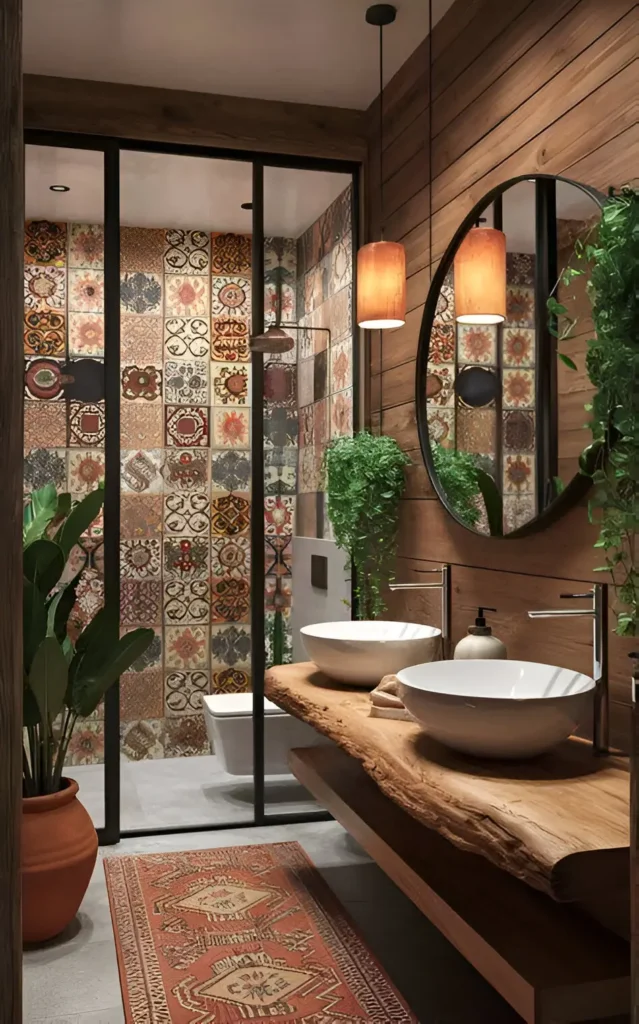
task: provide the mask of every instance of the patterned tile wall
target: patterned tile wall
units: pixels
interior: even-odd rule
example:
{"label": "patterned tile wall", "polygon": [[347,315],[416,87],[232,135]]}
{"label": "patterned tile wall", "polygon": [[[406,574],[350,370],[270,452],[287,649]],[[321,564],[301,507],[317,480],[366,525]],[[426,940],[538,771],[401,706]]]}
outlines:
{"label": "patterned tile wall", "polygon": [[[299,340],[297,401],[299,412],[299,481],[297,507],[296,532],[301,536],[330,537],[330,525],[326,516],[324,495],[325,485],[322,465],[325,448],[331,438],[353,433],[353,388],[352,283],[353,245],[351,229],[352,191],[350,185],[297,241],[297,307],[299,324],[310,329],[300,332]],[[318,327],[330,328],[330,344],[326,333],[311,330]]]}

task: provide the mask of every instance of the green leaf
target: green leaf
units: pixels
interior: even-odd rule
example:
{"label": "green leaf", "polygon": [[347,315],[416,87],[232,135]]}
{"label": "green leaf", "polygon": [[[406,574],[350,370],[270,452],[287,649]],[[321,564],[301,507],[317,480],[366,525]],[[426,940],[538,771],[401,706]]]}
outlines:
{"label": "green leaf", "polygon": [[491,536],[503,536],[503,499],[492,476],[483,470],[478,468],[477,473],[478,482],[485,504]]}
{"label": "green leaf", "polygon": [[102,651],[103,659],[91,658],[90,672],[85,669],[86,657],[81,663],[73,684],[72,705],[79,715],[85,717],[93,712],[103,698],[108,689],[146,650],[153,640],[155,635],[154,630],[141,628],[132,631],[121,638],[115,646],[107,653]]}
{"label": "green leaf", "polygon": [[572,370],[577,371],[578,368],[576,364],[573,359],[568,356],[564,353],[558,352],[557,354],[559,359],[569,368]]}
{"label": "green leaf", "polygon": [[42,538],[34,541],[23,550],[23,573],[28,580],[38,587],[45,598],[58,582],[64,570],[66,560],[60,546],[53,541]]}
{"label": "green leaf", "polygon": [[25,507],[23,514],[23,547],[44,536],[49,525],[55,516],[58,502],[58,497],[54,486],[51,482],[42,488],[31,493],[29,501]]}
{"label": "green leaf", "polygon": [[98,488],[86,496],[73,507],[55,535],[54,539],[60,546],[66,559],[74,546],[88,529],[93,521],[97,518],[104,502],[104,488]]}
{"label": "green leaf", "polygon": [[84,566],[70,582],[63,586],[50,600],[47,607],[47,632],[51,635],[55,635],[61,644],[67,635],[68,618],[75,604],[77,587],[84,572]]}
{"label": "green leaf", "polygon": [[55,637],[47,636],[41,643],[35,653],[28,677],[28,684],[33,693],[39,710],[42,723],[47,725],[53,721],[62,709],[67,685],[67,663],[59,643]]}
{"label": "green leaf", "polygon": [[565,315],[568,311],[566,306],[558,302],[554,296],[550,296],[547,300],[547,308],[550,313],[557,316]]}
{"label": "green leaf", "polygon": [[29,580],[23,579],[23,657],[25,673],[29,671],[36,651],[46,635],[47,623],[46,610],[43,597],[38,587]]}

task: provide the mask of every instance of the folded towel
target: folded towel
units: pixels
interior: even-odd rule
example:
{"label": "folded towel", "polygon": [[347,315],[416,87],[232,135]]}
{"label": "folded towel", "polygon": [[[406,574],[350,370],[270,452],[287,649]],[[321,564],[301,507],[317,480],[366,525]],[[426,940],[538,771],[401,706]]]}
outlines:
{"label": "folded towel", "polygon": [[400,695],[400,683],[396,676],[391,674],[384,677],[375,689],[370,693],[371,705],[369,717],[397,719],[411,721],[415,720],[405,707]]}

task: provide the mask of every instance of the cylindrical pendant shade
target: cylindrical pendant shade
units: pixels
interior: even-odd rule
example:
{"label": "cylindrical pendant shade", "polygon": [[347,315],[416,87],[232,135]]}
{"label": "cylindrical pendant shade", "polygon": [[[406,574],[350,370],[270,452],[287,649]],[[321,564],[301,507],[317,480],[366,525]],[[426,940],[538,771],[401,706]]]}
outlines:
{"label": "cylindrical pendant shade", "polygon": [[381,241],[368,244],[359,249],[357,257],[357,322],[360,327],[373,330],[381,330],[401,327],[405,322],[406,292],[406,264],[404,247],[400,243],[389,241]]}
{"label": "cylindrical pendant shade", "polygon": [[459,247],[454,260],[454,279],[455,315],[458,322],[470,324],[498,324],[506,319],[506,236],[501,230],[478,227],[470,230]]}

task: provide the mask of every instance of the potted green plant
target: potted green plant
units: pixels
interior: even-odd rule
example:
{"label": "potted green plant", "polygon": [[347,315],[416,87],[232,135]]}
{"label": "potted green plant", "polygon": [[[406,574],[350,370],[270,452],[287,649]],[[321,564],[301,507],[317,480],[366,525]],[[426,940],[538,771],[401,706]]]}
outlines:
{"label": "potted green plant", "polygon": [[63,576],[71,550],[102,509],[104,492],[100,488],[74,504],[69,494],[58,494],[52,484],[32,493],[24,509],[23,530],[23,738],[23,817],[22,840],[23,885],[23,937],[26,942],[41,941],[58,934],[75,916],[88,885],[97,855],[97,835],[87,812],[77,799],[78,784],[63,775],[67,749],[77,721],[94,713],[108,689],[146,649],[154,637],[151,629],[136,629],[120,637],[118,609],[104,605],[73,642],[67,628],[82,570],[65,582]]}
{"label": "potted green plant", "polygon": [[392,579],[397,546],[399,503],[405,488],[405,467],[410,461],[392,437],[378,436],[363,431],[352,437],[338,437],[330,443],[325,454],[328,496],[327,510],[337,545],[349,555],[355,574],[356,615],[361,619],[372,619],[380,616],[386,608],[382,595],[382,587]]}

